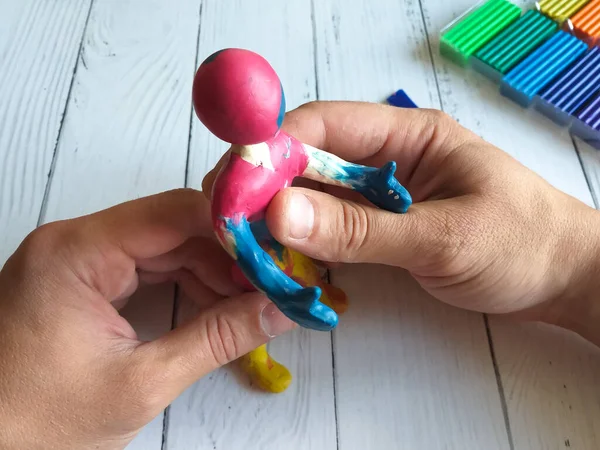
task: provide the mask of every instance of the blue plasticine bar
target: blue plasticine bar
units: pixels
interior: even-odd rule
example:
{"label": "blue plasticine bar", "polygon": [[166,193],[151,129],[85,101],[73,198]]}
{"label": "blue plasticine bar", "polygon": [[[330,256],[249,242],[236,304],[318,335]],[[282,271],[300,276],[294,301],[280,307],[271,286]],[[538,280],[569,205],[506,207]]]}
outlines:
{"label": "blue plasticine bar", "polygon": [[563,31],[559,31],[527,57],[505,76],[502,80],[500,90],[502,94],[524,107],[530,106],[536,96],[550,83],[587,50],[587,45],[575,37]]}
{"label": "blue plasticine bar", "polygon": [[576,135],[594,147],[600,150],[600,89],[595,96],[590,101],[577,112],[575,119],[572,124],[571,129],[572,134]]}
{"label": "blue plasticine bar", "polygon": [[561,125],[568,125],[573,120],[573,116],[600,88],[600,47],[594,47],[542,91],[540,95],[540,100],[536,105],[537,109],[552,120]]}

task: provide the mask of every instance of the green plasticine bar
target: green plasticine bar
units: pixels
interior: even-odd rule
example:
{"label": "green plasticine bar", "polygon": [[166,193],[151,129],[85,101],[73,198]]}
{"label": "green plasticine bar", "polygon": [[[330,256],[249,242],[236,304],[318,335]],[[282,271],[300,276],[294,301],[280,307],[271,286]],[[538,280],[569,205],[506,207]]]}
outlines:
{"label": "green plasticine bar", "polygon": [[534,10],[530,10],[495,37],[475,54],[475,58],[472,62],[473,67],[491,78],[496,81],[506,74],[529,54],[558,31],[558,24],[549,18]]}
{"label": "green plasticine bar", "polygon": [[440,53],[462,66],[466,66],[471,56],[487,43],[495,36],[521,16],[521,9],[507,0],[488,0],[480,6],[468,12],[455,23],[442,33],[440,43]]}

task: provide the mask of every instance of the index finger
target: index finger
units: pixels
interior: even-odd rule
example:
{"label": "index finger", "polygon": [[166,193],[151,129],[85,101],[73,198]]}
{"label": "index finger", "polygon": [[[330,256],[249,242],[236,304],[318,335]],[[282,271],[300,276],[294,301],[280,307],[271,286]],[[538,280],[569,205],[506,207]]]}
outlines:
{"label": "index finger", "polygon": [[405,182],[421,160],[427,150],[441,151],[455,147],[458,143],[449,141],[463,140],[467,131],[463,129],[463,133],[450,133],[463,128],[441,111],[425,109],[408,109],[379,104],[362,102],[329,102],[319,101],[305,104],[287,114],[284,121],[283,129],[302,142],[329,152],[351,162],[359,162],[379,166],[391,160],[398,162],[396,175],[401,182]]}
{"label": "index finger", "polygon": [[[365,102],[333,101],[317,101],[305,104],[286,114],[282,129],[302,142],[334,154],[350,162],[359,162],[366,165],[381,166],[389,161],[395,161],[397,165],[396,176],[403,185],[409,186],[413,175],[420,163],[429,168],[438,166],[454,148],[475,136],[440,110],[404,108]],[[203,189],[209,198],[213,183],[221,167],[227,160],[227,153],[219,162],[215,168],[206,175],[203,181]]]}
{"label": "index finger", "polygon": [[179,189],[127,202],[99,212],[78,218],[49,223],[37,229],[28,236],[6,265],[25,268],[30,273],[53,273],[63,280],[67,277],[69,281],[58,285],[68,289],[76,288],[82,285],[100,294],[110,301],[131,294],[137,286],[136,269],[140,262],[169,252],[195,236],[213,237],[209,202],[201,192],[188,189]]}
{"label": "index finger", "polygon": [[92,229],[100,242],[109,243],[123,250],[125,254],[135,260],[151,258],[165,253],[179,246],[192,237],[213,237],[209,202],[201,192],[190,189],[177,189],[120,204],[111,208],[73,220],[73,225],[80,223]]}

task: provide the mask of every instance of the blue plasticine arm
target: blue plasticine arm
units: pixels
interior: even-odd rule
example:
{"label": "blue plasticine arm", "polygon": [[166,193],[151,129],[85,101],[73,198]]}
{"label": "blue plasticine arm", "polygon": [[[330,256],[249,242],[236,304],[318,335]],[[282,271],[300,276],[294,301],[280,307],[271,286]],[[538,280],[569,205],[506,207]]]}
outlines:
{"label": "blue plasticine arm", "polygon": [[342,186],[356,191],[360,193],[377,207],[396,213],[405,213],[412,203],[412,199],[409,193],[398,181],[394,176],[396,166],[396,162],[390,162],[379,169],[356,164],[348,162],[330,153],[305,145],[304,146],[309,156],[308,168],[303,175],[314,180],[329,184]]}
{"label": "blue plasticine arm", "polygon": [[356,176],[351,184],[353,189],[357,191],[377,207],[396,213],[405,213],[412,203],[412,199],[409,193],[398,181],[394,176],[396,168],[396,163],[392,161],[388,163],[379,169],[369,167],[359,166],[353,169],[358,173],[362,172],[362,174]]}
{"label": "blue plasticine arm", "polygon": [[[396,162],[389,162],[380,169],[350,163],[327,152],[305,145],[309,158],[309,166],[304,175],[315,180],[330,184],[340,185],[357,191],[377,207],[396,213],[405,213],[412,203],[412,198],[408,192],[394,176],[396,166]],[[418,108],[403,90],[399,90],[387,99],[390,105],[406,108]]]}
{"label": "blue plasticine arm", "polygon": [[234,249],[237,264],[247,278],[258,290],[262,292],[289,318],[303,327],[321,331],[329,331],[337,326],[338,316],[333,310],[319,301],[322,290],[318,287],[310,287],[304,288],[289,277],[277,266],[269,254],[261,248],[251,230],[251,226],[245,217],[236,224],[230,219],[224,219],[227,230],[232,236],[235,243]]}

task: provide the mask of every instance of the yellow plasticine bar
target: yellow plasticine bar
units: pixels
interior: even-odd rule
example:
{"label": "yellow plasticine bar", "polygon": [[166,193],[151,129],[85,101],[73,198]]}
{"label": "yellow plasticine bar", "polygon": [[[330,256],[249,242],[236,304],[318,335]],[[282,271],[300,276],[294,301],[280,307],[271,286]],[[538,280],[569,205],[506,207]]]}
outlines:
{"label": "yellow plasticine bar", "polygon": [[536,3],[537,9],[541,12],[555,21],[561,24],[571,17],[590,1],[588,0],[541,0],[540,2]]}

